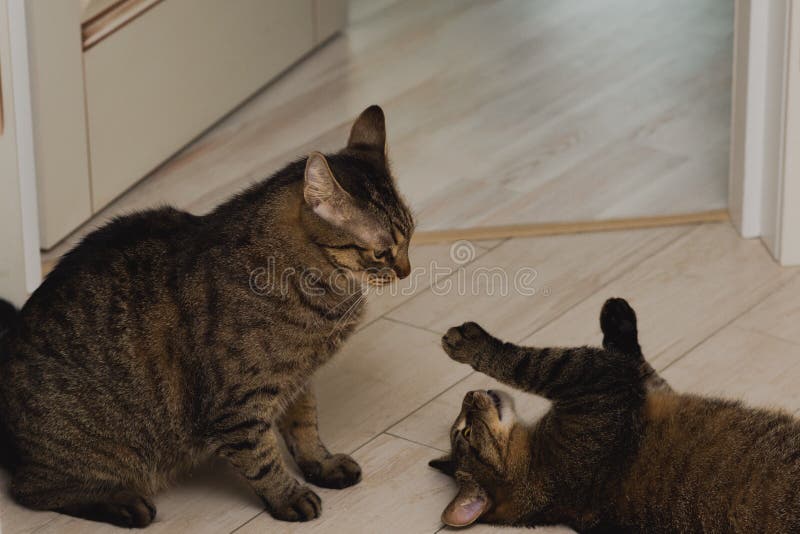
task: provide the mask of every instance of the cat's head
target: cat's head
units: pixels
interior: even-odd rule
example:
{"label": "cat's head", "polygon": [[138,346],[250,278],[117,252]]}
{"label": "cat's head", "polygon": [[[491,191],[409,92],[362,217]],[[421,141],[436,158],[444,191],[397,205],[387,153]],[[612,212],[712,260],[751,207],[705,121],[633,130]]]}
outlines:
{"label": "cat's head", "polygon": [[455,478],[459,487],[458,493],[442,514],[442,521],[449,526],[468,526],[489,512],[497,515],[497,506],[502,504],[523,469],[528,453],[527,427],[518,423],[511,397],[503,392],[493,390],[468,392],[463,401],[461,411],[450,430],[451,452],[443,457],[431,461],[429,465]]}
{"label": "cat's head", "polygon": [[410,274],[409,245],[414,229],[414,222],[411,212],[398,192],[388,164],[386,152],[386,135],[384,114],[379,106],[371,106],[361,113],[352,127],[346,148],[336,154],[324,155],[316,151],[309,155],[306,164],[303,191],[309,232],[312,240],[323,252],[334,266],[372,285],[383,285],[397,278],[404,278]]}

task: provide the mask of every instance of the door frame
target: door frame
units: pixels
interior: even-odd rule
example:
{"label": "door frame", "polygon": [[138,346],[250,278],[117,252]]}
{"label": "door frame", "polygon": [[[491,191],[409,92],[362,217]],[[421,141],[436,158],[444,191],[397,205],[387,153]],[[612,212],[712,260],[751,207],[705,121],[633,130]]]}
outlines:
{"label": "door frame", "polygon": [[800,158],[796,150],[788,147],[800,147],[800,0],[735,0],[733,77],[729,195],[729,210],[732,220],[742,236],[748,238],[759,237],[781,265],[800,265]]}
{"label": "door frame", "polygon": [[29,66],[25,0],[0,0],[0,104],[2,108],[3,124],[0,133],[0,227],[0,297],[8,299],[18,305],[22,304],[41,281],[41,259],[39,247],[39,237],[35,163],[29,75]]}

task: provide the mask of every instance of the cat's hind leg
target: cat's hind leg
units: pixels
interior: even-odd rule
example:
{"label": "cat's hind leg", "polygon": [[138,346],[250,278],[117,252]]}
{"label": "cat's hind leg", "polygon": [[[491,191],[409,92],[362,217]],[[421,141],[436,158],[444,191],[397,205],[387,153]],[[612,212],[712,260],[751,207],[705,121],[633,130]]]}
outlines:
{"label": "cat's hind leg", "polygon": [[638,341],[637,320],[635,312],[625,299],[619,298],[610,298],[604,304],[600,316],[600,323],[603,336],[603,347],[608,350],[614,350],[637,357],[642,357],[642,352]]}
{"label": "cat's hind leg", "polygon": [[671,387],[645,359],[638,340],[637,320],[635,312],[625,299],[619,298],[610,298],[605,302],[600,315],[600,323],[603,336],[603,347],[608,350],[615,350],[639,359],[646,391],[672,391]]}
{"label": "cat's hind leg", "polygon": [[345,454],[331,454],[320,439],[317,423],[317,413],[315,396],[312,391],[306,390],[291,405],[280,421],[280,429],[290,451],[307,481],[321,487],[339,489],[354,485],[361,480],[361,469],[357,462]]}
{"label": "cat's hind leg", "polygon": [[140,528],[148,526],[156,517],[156,510],[150,498],[130,489],[126,489],[108,481],[98,481],[71,479],[60,476],[51,468],[43,466],[32,467],[23,465],[15,471],[11,485],[12,496],[22,505],[37,510],[46,510],[59,512],[85,519],[104,522],[127,528]]}

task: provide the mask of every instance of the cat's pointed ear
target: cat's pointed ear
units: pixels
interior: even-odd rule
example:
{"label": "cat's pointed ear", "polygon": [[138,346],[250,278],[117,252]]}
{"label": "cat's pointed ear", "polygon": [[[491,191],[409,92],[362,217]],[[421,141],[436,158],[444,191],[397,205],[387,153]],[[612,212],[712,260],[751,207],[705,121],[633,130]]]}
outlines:
{"label": "cat's pointed ear", "polygon": [[305,201],[317,215],[336,226],[340,226],[349,219],[349,208],[352,204],[352,197],[343,189],[334,176],[324,155],[318,152],[312,152],[308,157],[306,165],[303,192]]}
{"label": "cat's pointed ear", "polygon": [[384,155],[386,151],[386,138],[385,119],[383,111],[379,106],[373,105],[362,112],[353,125],[350,134],[347,146],[348,148],[363,149],[378,151]]}
{"label": "cat's pointed ear", "polygon": [[433,468],[438,470],[449,476],[454,476],[455,472],[455,464],[450,453],[443,456],[429,461],[428,465]]}
{"label": "cat's pointed ear", "polygon": [[441,518],[443,523],[452,527],[464,527],[470,525],[479,519],[490,508],[490,500],[486,492],[475,483],[470,481],[462,483],[458,494],[445,509]]}

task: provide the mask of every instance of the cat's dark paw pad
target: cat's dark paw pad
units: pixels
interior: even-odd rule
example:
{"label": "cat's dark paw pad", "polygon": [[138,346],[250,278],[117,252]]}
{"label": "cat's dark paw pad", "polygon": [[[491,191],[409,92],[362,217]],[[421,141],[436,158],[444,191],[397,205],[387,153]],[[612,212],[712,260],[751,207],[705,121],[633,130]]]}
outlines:
{"label": "cat's dark paw pad", "polygon": [[361,469],[358,463],[349,456],[345,454],[336,454],[324,460],[301,465],[301,468],[307,481],[315,485],[326,488],[340,489],[352,486],[358,483],[361,479]]}
{"label": "cat's dark paw pad", "polygon": [[454,360],[464,363],[472,363],[478,355],[485,351],[490,349],[495,340],[492,336],[485,331],[481,326],[473,322],[467,322],[458,327],[453,327],[449,329],[442,339],[442,345],[446,353]]}
{"label": "cat's dark paw pad", "polygon": [[272,504],[266,503],[268,512],[276,519],[293,522],[305,522],[318,518],[321,514],[322,509],[321,500],[317,494],[308,487],[298,485],[287,498],[278,503]]}
{"label": "cat's dark paw pad", "polygon": [[130,491],[120,491],[114,495],[111,501],[98,505],[100,509],[96,510],[99,518],[115,525],[127,528],[142,528],[151,524],[156,516],[156,509],[152,502],[148,499]]}
{"label": "cat's dark paw pad", "polygon": [[619,298],[610,298],[605,303],[602,309],[600,317],[601,330],[606,337],[612,340],[621,336],[630,336],[636,334],[636,314],[632,308],[625,299]]}

